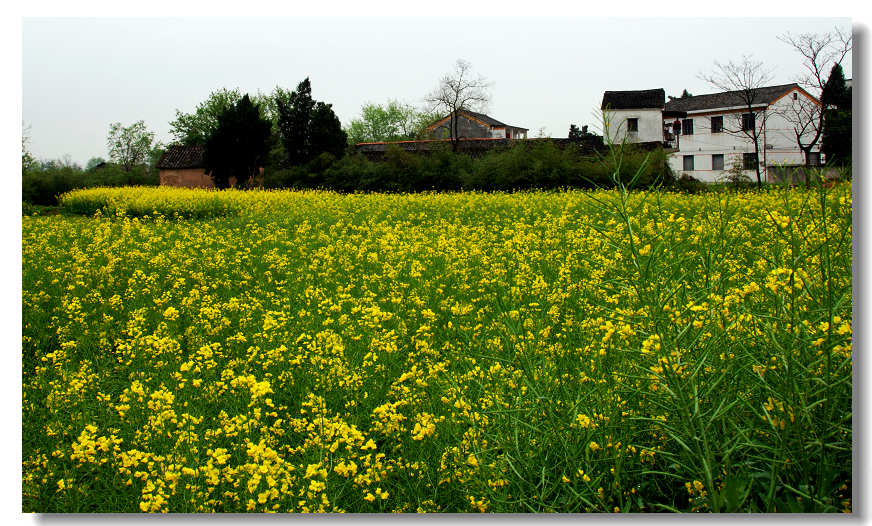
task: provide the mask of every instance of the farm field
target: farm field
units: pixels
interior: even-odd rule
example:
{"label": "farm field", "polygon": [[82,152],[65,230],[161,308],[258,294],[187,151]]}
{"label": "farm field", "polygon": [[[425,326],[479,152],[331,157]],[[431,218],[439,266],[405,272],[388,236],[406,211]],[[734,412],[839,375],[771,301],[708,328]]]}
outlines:
{"label": "farm field", "polygon": [[852,511],[852,185],[697,195],[612,190],[489,194],[344,195],[317,191],[204,191],[158,188],[88,189],[63,196],[63,215],[23,217],[22,452],[23,512],[848,512]]}

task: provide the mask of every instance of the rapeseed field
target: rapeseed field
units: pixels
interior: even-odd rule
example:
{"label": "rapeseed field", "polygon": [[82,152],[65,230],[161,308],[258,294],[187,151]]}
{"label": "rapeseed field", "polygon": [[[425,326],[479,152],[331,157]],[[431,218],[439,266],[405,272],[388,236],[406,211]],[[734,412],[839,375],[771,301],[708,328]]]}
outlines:
{"label": "rapeseed field", "polygon": [[852,479],[852,185],[843,182],[835,187],[692,195],[614,190],[487,194],[345,195],[316,191],[208,191],[159,188],[89,189],[62,197],[66,215],[23,218],[22,451],[23,512],[851,512]]}

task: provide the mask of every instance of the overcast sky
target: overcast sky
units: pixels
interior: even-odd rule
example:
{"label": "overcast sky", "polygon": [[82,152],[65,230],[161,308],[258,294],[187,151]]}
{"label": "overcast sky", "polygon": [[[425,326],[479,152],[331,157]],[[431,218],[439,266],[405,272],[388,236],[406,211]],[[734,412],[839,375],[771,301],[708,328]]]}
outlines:
{"label": "overcast sky", "polygon": [[[697,95],[714,91],[698,75],[713,71],[714,61],[737,61],[748,53],[774,71],[773,85],[792,82],[803,72],[800,55],[775,37],[783,33],[826,32],[837,26],[850,29],[850,18],[745,19],[564,18],[188,18],[60,19],[24,18],[22,27],[23,125],[29,127],[30,149],[39,160],[68,156],[83,165],[92,157],[107,157],[106,138],[111,122],[130,124],[141,119],[164,143],[172,140],[168,127],[177,109],[189,113],[215,89],[239,87],[243,92],[271,92],[275,86],[292,89],[308,75],[315,99],[331,103],[343,126],[359,115],[362,104],[396,99],[417,105],[460,57],[493,83],[488,114],[508,124],[528,128],[532,137],[543,127],[549,136],[566,137],[570,123],[594,126],[603,91],[664,88],[668,95],[679,95],[684,88]],[[848,79],[852,76],[850,57],[843,65]]]}

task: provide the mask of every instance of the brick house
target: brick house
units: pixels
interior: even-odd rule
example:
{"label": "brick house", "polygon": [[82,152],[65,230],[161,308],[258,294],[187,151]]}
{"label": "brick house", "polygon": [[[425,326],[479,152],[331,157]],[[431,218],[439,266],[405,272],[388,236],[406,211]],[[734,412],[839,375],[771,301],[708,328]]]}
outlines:
{"label": "brick house", "polygon": [[214,184],[210,176],[205,173],[203,158],[204,147],[200,146],[191,146],[171,145],[164,152],[157,164],[161,186],[168,186],[194,188],[213,188]]}
{"label": "brick house", "polygon": [[[204,146],[195,146],[171,145],[164,152],[157,164],[161,186],[167,186],[191,188],[214,188],[214,183],[210,175],[206,173],[203,160]],[[255,187],[262,182],[263,168],[260,168],[260,176],[255,179]],[[232,176],[229,181],[231,187],[235,185],[236,179]]]}
{"label": "brick house", "polygon": [[[457,111],[458,139],[496,138],[507,139],[527,139],[528,128],[507,125],[487,115],[466,110]],[[454,112],[435,122],[426,128],[426,132],[429,138],[434,139],[450,138]]]}

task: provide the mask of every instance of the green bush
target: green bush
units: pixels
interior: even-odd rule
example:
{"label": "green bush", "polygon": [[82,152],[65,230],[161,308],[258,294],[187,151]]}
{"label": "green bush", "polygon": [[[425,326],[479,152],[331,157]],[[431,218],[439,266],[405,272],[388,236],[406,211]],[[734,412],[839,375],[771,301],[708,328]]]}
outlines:
{"label": "green bush", "polygon": [[709,187],[705,183],[687,174],[682,174],[675,182],[671,188],[680,192],[694,194],[706,191]]}
{"label": "green bush", "polygon": [[99,169],[91,171],[85,171],[74,165],[35,167],[23,171],[22,178],[22,201],[30,204],[48,206],[54,206],[58,204],[58,198],[61,194],[77,188],[86,188],[102,186],[112,187],[121,186],[159,186],[159,177],[157,171],[142,167],[135,167],[129,172],[125,172],[120,166],[109,164]]}
{"label": "green bush", "polygon": [[621,181],[627,185],[638,172],[634,186],[642,188],[660,185],[671,186],[674,182],[674,177],[668,167],[663,150],[644,151],[629,144],[618,148],[617,155],[605,154],[597,155],[583,154],[574,144],[562,148],[549,141],[522,141],[509,146],[495,149],[476,159],[464,153],[455,153],[446,145],[434,144],[427,154],[410,153],[396,145],[388,145],[383,159],[374,163],[359,153],[338,159],[328,154],[323,154],[306,165],[286,169],[266,168],[264,178],[264,188],[321,188],[344,192],[410,192],[471,190],[494,191],[514,191],[562,188],[607,188],[613,186],[615,171],[619,172]]}

